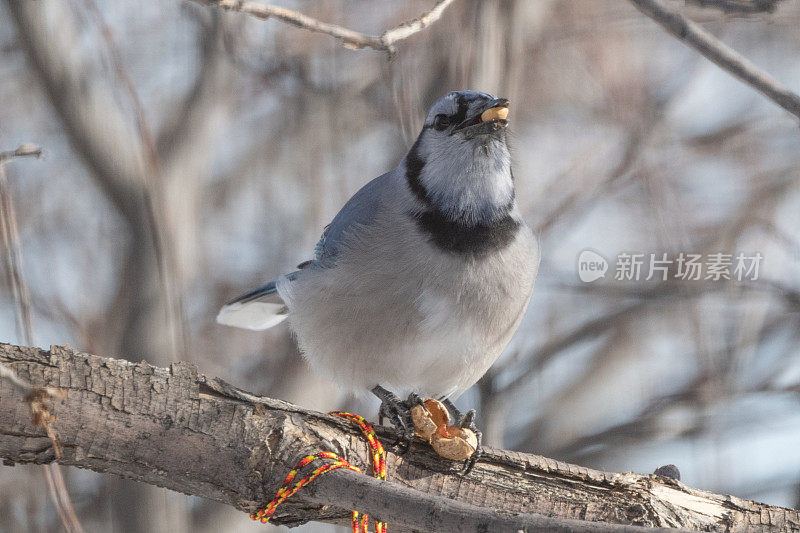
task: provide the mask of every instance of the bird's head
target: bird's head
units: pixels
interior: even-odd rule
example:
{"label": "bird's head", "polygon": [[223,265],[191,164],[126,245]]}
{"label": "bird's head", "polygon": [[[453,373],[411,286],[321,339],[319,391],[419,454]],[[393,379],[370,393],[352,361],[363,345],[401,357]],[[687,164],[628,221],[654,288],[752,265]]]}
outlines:
{"label": "bird's head", "polygon": [[480,220],[491,218],[505,209],[514,197],[509,152],[506,142],[508,100],[477,91],[452,91],[438,99],[429,110],[422,131],[405,159],[406,177],[413,191],[422,202],[436,207],[456,218]]}
{"label": "bird's head", "polygon": [[421,148],[434,152],[442,150],[462,150],[466,147],[478,150],[486,155],[490,155],[493,148],[498,149],[505,148],[509,100],[496,97],[485,93],[465,90],[449,92],[434,103],[427,114],[420,138]]}

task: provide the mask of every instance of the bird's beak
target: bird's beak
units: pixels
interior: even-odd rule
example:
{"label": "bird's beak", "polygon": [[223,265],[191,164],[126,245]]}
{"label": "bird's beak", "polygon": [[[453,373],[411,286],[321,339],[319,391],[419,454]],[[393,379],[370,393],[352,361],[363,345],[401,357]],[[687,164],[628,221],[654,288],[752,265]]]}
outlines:
{"label": "bird's beak", "polygon": [[509,104],[509,100],[504,98],[500,98],[492,101],[487,104],[487,108],[480,115],[481,122],[489,122],[493,120],[506,120],[509,112],[508,106]]}
{"label": "bird's beak", "polygon": [[[486,127],[480,128],[481,133],[487,133],[504,128],[507,124],[509,99],[499,98],[489,102],[484,106],[482,111],[473,115],[454,127],[450,134],[451,135],[461,130],[471,127],[476,127],[482,124],[486,124]],[[473,134],[478,130],[472,129]]]}

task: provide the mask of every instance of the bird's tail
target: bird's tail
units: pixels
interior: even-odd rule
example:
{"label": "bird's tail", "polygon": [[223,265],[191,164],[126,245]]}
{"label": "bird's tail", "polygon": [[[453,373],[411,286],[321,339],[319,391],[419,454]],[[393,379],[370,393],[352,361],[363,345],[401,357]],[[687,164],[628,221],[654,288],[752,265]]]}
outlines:
{"label": "bird's tail", "polygon": [[254,330],[263,330],[275,326],[287,318],[289,310],[277,291],[276,282],[273,281],[264,286],[244,294],[229,302],[221,308],[216,318],[217,323],[225,325]]}

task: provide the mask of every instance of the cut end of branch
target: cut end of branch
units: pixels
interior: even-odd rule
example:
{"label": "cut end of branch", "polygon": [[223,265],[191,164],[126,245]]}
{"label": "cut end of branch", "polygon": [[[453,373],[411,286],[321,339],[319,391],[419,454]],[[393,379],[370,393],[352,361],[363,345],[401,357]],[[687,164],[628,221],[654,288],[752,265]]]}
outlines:
{"label": "cut end of branch", "polygon": [[17,157],[34,157],[38,158],[42,155],[42,151],[41,147],[33,143],[24,143],[16,148],[15,150],[0,152],[0,163],[10,160]]}

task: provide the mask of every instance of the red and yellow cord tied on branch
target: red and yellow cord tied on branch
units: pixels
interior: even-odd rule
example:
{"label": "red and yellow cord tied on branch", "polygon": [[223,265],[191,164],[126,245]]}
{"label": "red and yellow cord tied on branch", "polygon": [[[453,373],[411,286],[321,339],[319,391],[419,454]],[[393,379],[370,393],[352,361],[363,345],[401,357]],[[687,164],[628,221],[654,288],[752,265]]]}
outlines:
{"label": "red and yellow cord tied on branch", "polygon": [[[272,501],[265,508],[261,509],[250,515],[251,519],[267,523],[275,512],[278,506],[283,502],[319,476],[336,469],[344,468],[361,473],[360,469],[332,452],[320,452],[303,457],[287,475]],[[333,411],[328,414],[345,418],[355,423],[359,428],[370,446],[372,463],[372,474],[374,478],[386,480],[386,461],[384,449],[377,437],[373,427],[362,416],[340,411]],[[352,511],[352,529],[354,533],[368,533],[368,515]],[[293,484],[295,478],[304,467],[320,459],[326,459],[330,461],[318,466],[305,476]],[[375,533],[385,533],[389,530],[385,522],[376,522]]]}

